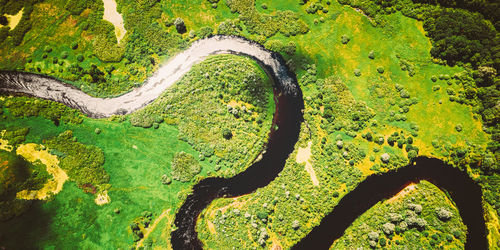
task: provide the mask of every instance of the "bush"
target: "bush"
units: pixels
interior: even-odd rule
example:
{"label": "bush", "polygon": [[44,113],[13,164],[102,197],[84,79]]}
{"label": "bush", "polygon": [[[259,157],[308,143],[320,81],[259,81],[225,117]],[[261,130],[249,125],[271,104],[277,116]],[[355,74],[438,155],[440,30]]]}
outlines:
{"label": "bush", "polygon": [[347,35],[343,34],[345,35],[342,35],[341,40],[342,44],[347,44],[350,40],[350,39]]}
{"label": "bush", "polygon": [[223,137],[227,140],[231,139],[233,135],[231,130],[227,128],[224,128],[222,131],[222,133]]}
{"label": "bush", "polygon": [[438,218],[443,221],[447,221],[451,219],[453,214],[445,208],[441,207],[442,208],[436,208],[436,213]]}
{"label": "bush", "polygon": [[359,69],[355,69],[354,71],[354,75],[358,77],[361,76],[361,70]]}
{"label": "bush", "polygon": [[85,57],[81,54],[78,54],[76,58],[79,62],[83,62],[84,58]]}
{"label": "bush", "polygon": [[167,185],[171,184],[172,180],[172,179],[165,174],[163,176],[162,174],[161,181],[163,185]]}
{"label": "bush", "polygon": [[375,54],[373,50],[372,49],[369,53],[368,57],[371,59],[374,59],[375,58]]}
{"label": "bush", "polygon": [[183,182],[187,182],[192,180],[194,176],[201,172],[201,166],[195,158],[191,155],[182,151],[177,153],[176,153],[172,162],[172,169],[171,174],[173,179]]}
{"label": "bush", "polygon": [[61,54],[61,58],[64,59],[66,59],[68,56],[68,52],[67,51],[63,51]]}
{"label": "bush", "polygon": [[400,95],[401,98],[410,98],[410,95],[408,91],[406,90],[401,90]]}
{"label": "bush", "polygon": [[74,50],[76,50],[78,47],[79,46],[77,42],[73,42],[71,45],[71,48]]}
{"label": "bush", "polygon": [[371,231],[373,232],[368,233],[368,239],[369,239],[373,241],[378,241],[378,240],[380,236],[378,232],[377,232]]}
{"label": "bush", "polygon": [[385,223],[382,228],[383,232],[387,235],[392,235],[394,233],[395,229],[395,225],[391,223]]}
{"label": "bush", "polygon": [[179,17],[175,19],[174,22],[175,27],[178,33],[181,34],[185,33],[187,30],[183,19]]}
{"label": "bush", "polygon": [[383,66],[379,66],[378,68],[377,66],[377,72],[381,74],[384,73],[385,70]]}

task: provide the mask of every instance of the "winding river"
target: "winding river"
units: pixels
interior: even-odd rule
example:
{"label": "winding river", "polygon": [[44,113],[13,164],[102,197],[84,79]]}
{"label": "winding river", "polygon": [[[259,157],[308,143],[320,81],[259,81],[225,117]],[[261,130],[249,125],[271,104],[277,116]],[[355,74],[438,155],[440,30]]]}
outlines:
{"label": "winding river", "polygon": [[[208,178],[201,181],[193,187],[193,193],[188,196],[176,215],[175,222],[177,230],[172,233],[171,243],[174,249],[201,249],[203,244],[198,240],[195,228],[198,216],[214,199],[224,197],[234,197],[251,193],[257,189],[268,185],[282,170],[289,155],[293,150],[298,138],[302,121],[303,98],[295,74],[288,69],[283,59],[279,54],[266,50],[263,46],[240,37],[222,36],[215,36],[195,42],[186,50],[175,56],[166,63],[140,87],[122,96],[111,98],[98,98],[90,96],[72,86],[50,77],[28,73],[0,71],[0,92],[20,93],[55,101],[80,110],[89,117],[102,118],[117,114],[128,114],[145,106],[153,101],[191,69],[193,65],[214,54],[235,54],[249,57],[257,61],[274,81],[276,108],[266,150],[261,160],[253,164],[243,172],[231,178]],[[479,249],[487,248],[480,187],[466,174],[435,159],[418,158],[415,164],[382,175],[370,176],[355,189],[344,197],[331,213],[326,216],[312,232],[293,248],[300,249],[315,249],[328,248],[335,239],[339,238],[351,223],[360,215],[379,201],[396,193],[411,181],[425,179],[448,191],[458,207],[468,231],[466,248]]]}

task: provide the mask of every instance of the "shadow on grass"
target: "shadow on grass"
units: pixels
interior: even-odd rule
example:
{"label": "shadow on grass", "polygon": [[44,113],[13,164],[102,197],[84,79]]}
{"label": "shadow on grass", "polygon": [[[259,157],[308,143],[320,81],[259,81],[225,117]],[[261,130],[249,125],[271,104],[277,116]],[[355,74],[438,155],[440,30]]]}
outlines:
{"label": "shadow on grass", "polygon": [[36,249],[40,248],[40,242],[46,238],[50,229],[51,219],[51,215],[42,209],[42,202],[36,200],[29,209],[21,215],[4,222],[0,222],[0,249]]}

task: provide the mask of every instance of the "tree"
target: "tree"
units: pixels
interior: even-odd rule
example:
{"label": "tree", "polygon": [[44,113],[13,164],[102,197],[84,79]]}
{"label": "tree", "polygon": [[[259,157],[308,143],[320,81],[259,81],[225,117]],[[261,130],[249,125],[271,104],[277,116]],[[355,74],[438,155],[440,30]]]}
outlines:
{"label": "tree", "polygon": [[186,32],[187,30],[183,19],[179,17],[174,20],[174,24],[178,33],[182,34]]}
{"label": "tree", "polygon": [[225,127],[222,131],[222,133],[223,137],[227,140],[231,139],[233,135],[230,129],[226,128]]}
{"label": "tree", "polygon": [[350,40],[350,39],[347,35],[343,34],[345,35],[342,35],[341,40],[342,44],[347,44]]}
{"label": "tree", "polygon": [[436,213],[438,218],[443,221],[447,221],[451,218],[453,214],[445,208],[441,207],[442,208],[436,208]]}

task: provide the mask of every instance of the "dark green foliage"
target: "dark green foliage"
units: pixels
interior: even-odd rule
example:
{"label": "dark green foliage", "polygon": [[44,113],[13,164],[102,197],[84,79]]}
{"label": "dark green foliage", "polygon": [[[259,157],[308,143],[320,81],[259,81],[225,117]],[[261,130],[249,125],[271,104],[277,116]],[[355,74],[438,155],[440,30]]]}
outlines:
{"label": "dark green foliage", "polygon": [[53,121],[57,124],[61,121],[68,123],[80,124],[83,120],[83,116],[79,111],[71,109],[64,105],[59,103],[42,99],[37,99],[26,97],[13,97],[5,100],[4,105],[14,117],[23,117],[40,116]]}
{"label": "dark green foliage", "polygon": [[0,44],[8,37],[9,33],[9,27],[1,27],[0,30]]}
{"label": "dark green foliage", "polygon": [[8,24],[8,18],[7,20],[6,16],[2,15],[0,15],[0,25],[7,26]]}
{"label": "dark green foliage", "polygon": [[68,130],[51,139],[47,140],[47,145],[51,152],[58,151],[58,157],[60,162],[60,166],[68,175],[71,180],[76,182],[79,187],[84,189],[89,188],[92,193],[102,189],[106,189],[104,185],[109,183],[109,176],[104,169],[103,166],[105,160],[104,155],[101,149],[92,145],[85,145],[79,142],[73,141],[73,133]]}
{"label": "dark green foliage", "polygon": [[469,62],[476,66],[492,63],[497,58],[492,58],[493,55],[492,50],[495,45],[494,40],[496,34],[495,29],[489,22],[485,21],[481,15],[458,9],[447,9],[440,12],[434,13],[424,21],[424,27],[428,32],[429,36],[433,39],[434,45],[431,51],[431,55],[447,60],[449,64],[454,64],[459,61],[464,62]]}
{"label": "dark green foliage", "polygon": [[2,136],[3,139],[7,140],[9,145],[16,146],[24,142],[27,134],[28,134],[29,130],[29,128],[24,128],[11,127],[7,128],[5,133]]}
{"label": "dark green foliage", "polygon": [[5,221],[21,214],[28,209],[31,202],[26,200],[16,199],[17,192],[24,190],[36,190],[42,188],[50,177],[43,164],[39,163],[30,163],[20,156],[10,152],[0,150],[0,221]]}
{"label": "dark green foliage", "polygon": [[196,36],[200,38],[201,39],[205,38],[213,34],[213,29],[210,27],[202,27],[201,29],[196,32]]}
{"label": "dark green foliage", "polygon": [[233,135],[230,129],[226,128],[225,127],[222,131],[222,136],[227,140],[231,139]]}
{"label": "dark green foliage", "polygon": [[29,20],[31,13],[33,10],[32,4],[27,1],[24,8],[22,17],[19,23],[14,29],[10,31],[9,35],[12,37],[12,41],[15,46],[17,46],[21,44],[23,40],[24,36],[31,28],[32,27],[31,20]]}
{"label": "dark green foliage", "polygon": [[80,14],[83,10],[89,6],[89,3],[91,3],[94,1],[84,0],[68,0],[65,7],[72,15],[80,15]]}
{"label": "dark green foliage", "polygon": [[173,179],[183,182],[187,182],[192,180],[194,176],[201,172],[201,166],[195,158],[191,155],[182,151],[175,154],[174,158],[171,164],[172,171],[171,174]]}

